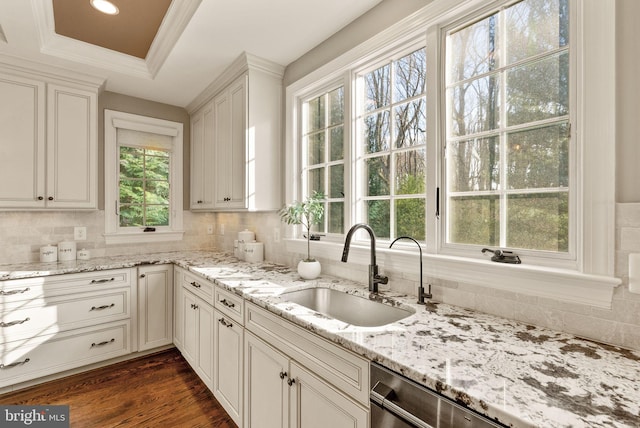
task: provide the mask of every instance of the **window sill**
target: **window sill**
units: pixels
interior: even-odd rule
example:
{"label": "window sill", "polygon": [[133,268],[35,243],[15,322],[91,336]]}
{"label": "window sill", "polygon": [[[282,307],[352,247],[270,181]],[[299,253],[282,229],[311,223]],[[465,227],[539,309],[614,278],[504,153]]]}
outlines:
{"label": "window sill", "polygon": [[134,232],[128,233],[104,234],[106,244],[109,245],[116,244],[139,243],[149,243],[173,241],[179,241],[183,239],[184,231],[157,231],[155,232]]}
{"label": "window sill", "polygon": [[[536,266],[503,264],[483,260],[441,255],[423,254],[423,272],[425,276],[476,285],[579,304],[610,309],[614,290],[621,282],[620,278],[588,274],[570,270]],[[376,248],[377,262],[380,268],[396,272],[418,272],[418,252]],[[333,260],[340,261],[343,248],[342,243],[316,241],[312,242],[312,255]],[[349,254],[349,263],[368,265],[370,261],[370,250],[367,242],[365,245],[352,245]],[[306,239],[287,239],[285,243],[288,252],[306,253]]]}

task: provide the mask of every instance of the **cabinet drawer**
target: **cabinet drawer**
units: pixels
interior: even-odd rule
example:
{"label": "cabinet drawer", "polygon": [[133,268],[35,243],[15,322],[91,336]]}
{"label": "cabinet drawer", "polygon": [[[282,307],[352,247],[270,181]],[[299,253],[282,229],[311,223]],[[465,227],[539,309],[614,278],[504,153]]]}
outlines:
{"label": "cabinet drawer", "polygon": [[89,364],[128,354],[131,352],[129,333],[130,329],[129,320],[55,334],[38,336],[26,341],[18,341],[3,345],[0,361],[0,387],[2,387]]}
{"label": "cabinet drawer", "polygon": [[365,406],[369,404],[369,361],[323,338],[285,320],[280,317],[252,304],[246,304],[245,326],[247,329],[306,367]]}
{"label": "cabinet drawer", "polygon": [[74,328],[78,328],[113,321],[130,318],[131,314],[130,296],[131,288],[120,288],[104,292],[84,293],[72,296],[60,296],[46,299],[44,303],[38,301],[34,303],[17,302],[3,305],[0,314],[0,343],[4,343],[43,334],[61,332]]}
{"label": "cabinet drawer", "polygon": [[206,280],[186,272],[184,272],[182,286],[186,289],[190,291],[204,300],[209,304],[213,305],[213,289],[214,287],[212,283]]}
{"label": "cabinet drawer", "polygon": [[238,323],[242,325],[244,324],[244,299],[241,297],[236,295],[231,292],[216,286],[214,289],[214,307],[218,310]]}
{"label": "cabinet drawer", "polygon": [[132,269],[119,269],[115,270],[98,271],[87,273],[68,274],[12,280],[0,281],[0,294],[3,303],[7,303],[28,300],[32,303],[38,300],[43,302],[50,297],[83,292],[102,290],[108,288],[131,286]]}

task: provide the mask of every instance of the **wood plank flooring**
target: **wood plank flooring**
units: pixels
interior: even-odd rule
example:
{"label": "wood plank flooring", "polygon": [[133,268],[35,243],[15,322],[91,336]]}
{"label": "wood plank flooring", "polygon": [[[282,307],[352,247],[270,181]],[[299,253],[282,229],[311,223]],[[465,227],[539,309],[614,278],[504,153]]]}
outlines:
{"label": "wood plank flooring", "polygon": [[56,380],[22,390],[0,395],[0,404],[31,405],[70,405],[71,428],[140,427],[209,427],[232,428],[236,426],[208,389],[202,382],[181,355],[176,348],[102,368]]}

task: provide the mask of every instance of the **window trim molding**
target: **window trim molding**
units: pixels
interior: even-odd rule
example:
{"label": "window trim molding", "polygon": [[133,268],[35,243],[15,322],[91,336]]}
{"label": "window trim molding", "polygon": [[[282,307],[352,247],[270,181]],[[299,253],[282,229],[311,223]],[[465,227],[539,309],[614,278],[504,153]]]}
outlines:
{"label": "window trim molding", "polygon": [[[183,123],[176,122],[123,112],[105,109],[104,118],[105,174],[105,241],[107,245],[114,244],[159,242],[182,240],[184,234],[183,227],[183,133]],[[153,233],[143,232],[142,228],[137,231],[130,229],[119,229],[118,224],[118,217],[114,205],[118,199],[116,182],[118,177],[117,144],[117,128],[121,128],[170,136],[173,141],[171,155],[170,185],[171,191],[170,200],[171,208],[171,226],[159,228]]]}
{"label": "window trim molding", "polygon": [[[615,277],[615,34],[615,0],[572,1],[572,13],[577,14],[576,43],[578,67],[577,108],[577,125],[571,130],[579,136],[579,147],[577,191],[581,197],[578,202],[576,247],[577,255],[576,269],[529,265],[510,266],[491,262],[485,259],[472,259],[439,254],[440,228],[432,210],[427,210],[427,236],[436,237],[427,241],[423,258],[426,277],[438,278],[603,308],[610,308],[615,287],[621,283],[621,279]],[[286,87],[286,198],[288,203],[299,195],[298,125],[300,119],[298,97],[341,75],[350,75],[354,69],[375,58],[382,52],[418,37],[425,37],[427,44],[436,48],[427,51],[427,74],[440,76],[439,60],[434,65],[430,51],[440,56],[440,23],[488,6],[485,0],[436,0],[420,10]],[[380,265],[399,272],[415,269],[414,251],[378,249]],[[315,244],[314,255],[338,261],[343,244],[325,241]],[[440,183],[441,171],[427,165],[427,201],[435,200],[435,184]],[[434,122],[440,124],[442,119],[438,110],[439,96],[432,93],[427,85],[427,106]],[[368,264],[368,242],[360,248],[356,242],[349,263]],[[284,246],[289,253],[304,253],[305,240],[287,239]],[[427,159],[438,158],[439,144],[427,144]],[[428,127],[427,141],[440,138],[438,127]],[[602,141],[613,142],[613,149]]]}

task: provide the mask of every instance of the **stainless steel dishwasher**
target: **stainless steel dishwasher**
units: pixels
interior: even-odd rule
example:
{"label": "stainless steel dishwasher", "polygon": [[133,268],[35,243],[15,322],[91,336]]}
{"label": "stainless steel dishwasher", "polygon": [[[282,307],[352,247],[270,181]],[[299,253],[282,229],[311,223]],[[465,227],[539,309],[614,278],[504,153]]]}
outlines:
{"label": "stainless steel dishwasher", "polygon": [[371,410],[371,428],[408,428],[412,427],[425,428],[490,428],[503,427],[505,426],[491,421],[418,384],[375,363],[371,363],[370,377],[372,388],[370,392]]}

